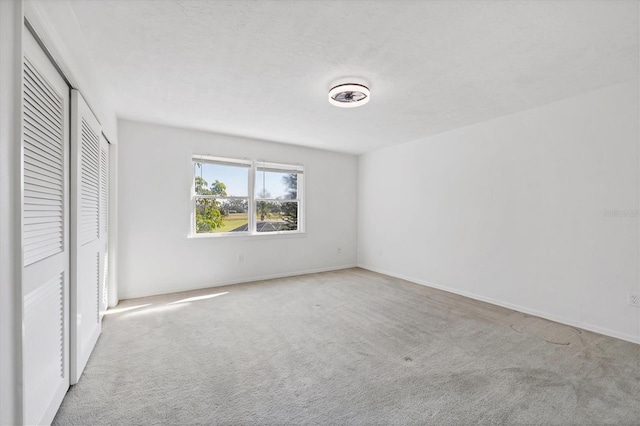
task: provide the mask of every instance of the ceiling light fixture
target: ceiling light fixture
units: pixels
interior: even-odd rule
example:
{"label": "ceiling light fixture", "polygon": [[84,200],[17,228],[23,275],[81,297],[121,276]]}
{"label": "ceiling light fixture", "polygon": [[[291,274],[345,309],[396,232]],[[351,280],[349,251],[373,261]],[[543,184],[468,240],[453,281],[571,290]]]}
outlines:
{"label": "ceiling light fixture", "polygon": [[350,83],[338,85],[332,88],[329,92],[328,98],[330,103],[335,106],[346,108],[358,107],[367,103],[370,99],[370,90],[365,86],[360,84]]}

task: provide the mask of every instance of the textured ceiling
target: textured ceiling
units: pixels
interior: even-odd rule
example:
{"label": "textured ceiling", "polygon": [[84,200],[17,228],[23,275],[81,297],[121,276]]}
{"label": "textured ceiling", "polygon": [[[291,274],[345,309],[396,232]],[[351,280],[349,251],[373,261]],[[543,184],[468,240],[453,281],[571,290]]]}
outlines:
{"label": "textured ceiling", "polygon": [[[352,153],[360,153],[490,119],[638,77],[638,2],[632,1],[314,1],[89,1],[71,1],[79,24],[107,81],[112,87],[118,117],[219,132]],[[350,76],[369,83],[372,101],[360,108],[342,109],[330,105],[326,97],[331,84]]]}

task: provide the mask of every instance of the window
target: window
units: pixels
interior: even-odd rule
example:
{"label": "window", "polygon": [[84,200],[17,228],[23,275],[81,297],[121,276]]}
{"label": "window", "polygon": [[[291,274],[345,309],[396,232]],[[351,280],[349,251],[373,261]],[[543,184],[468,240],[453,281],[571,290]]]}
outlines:
{"label": "window", "polygon": [[199,158],[194,160],[194,217],[195,233],[211,233],[244,232],[248,231],[249,194],[248,190],[250,163],[216,161]]}
{"label": "window", "polygon": [[191,231],[192,235],[255,235],[273,233],[303,233],[302,205],[303,201],[303,166],[204,156],[194,156],[192,160],[193,164]]}
{"label": "window", "polygon": [[275,165],[260,164],[256,166],[255,181],[255,188],[256,228],[257,232],[298,231],[299,227],[298,221],[300,201],[298,197],[298,176],[302,174],[298,171],[279,167]]}

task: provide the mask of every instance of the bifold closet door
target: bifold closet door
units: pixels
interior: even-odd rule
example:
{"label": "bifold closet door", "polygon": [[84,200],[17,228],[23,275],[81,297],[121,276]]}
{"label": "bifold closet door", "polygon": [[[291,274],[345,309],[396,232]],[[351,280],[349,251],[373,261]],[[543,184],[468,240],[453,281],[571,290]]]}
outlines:
{"label": "bifold closet door", "polygon": [[79,92],[72,89],[71,98],[72,111],[71,116],[71,246],[72,253],[71,263],[70,304],[71,310],[70,333],[70,378],[71,384],[77,383],[101,332],[100,303],[101,295],[100,284],[103,276],[104,260],[104,243],[101,238],[102,230],[100,217],[101,205],[101,129],[98,121]]}
{"label": "bifold closet door", "polygon": [[69,196],[69,88],[29,31],[25,27],[24,34],[22,177],[22,235],[23,257],[22,296],[22,339],[23,423],[28,424],[47,424],[52,421],[69,386]]}
{"label": "bifold closet door", "polygon": [[110,160],[110,156],[109,144],[105,137],[101,134],[100,141],[100,210],[99,214],[100,220],[100,242],[101,246],[100,273],[100,305],[99,307],[101,319],[108,307],[108,284],[109,258],[108,260],[109,246],[108,234],[109,228],[109,188],[110,184],[109,180],[110,172],[109,168]]}

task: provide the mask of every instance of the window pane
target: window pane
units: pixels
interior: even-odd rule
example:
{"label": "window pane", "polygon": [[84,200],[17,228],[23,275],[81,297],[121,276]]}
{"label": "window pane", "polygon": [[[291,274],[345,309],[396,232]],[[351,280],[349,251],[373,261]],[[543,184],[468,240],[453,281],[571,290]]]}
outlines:
{"label": "window pane", "polygon": [[255,195],[258,198],[285,199],[297,199],[297,179],[298,175],[294,173],[275,172],[256,170]]}
{"label": "window pane", "polygon": [[256,232],[298,231],[298,201],[256,201]]}
{"label": "window pane", "polygon": [[199,195],[217,195],[223,197],[230,197],[234,196],[243,197],[248,197],[248,178],[249,168],[242,166],[237,166],[194,162],[195,189],[195,193]]}
{"label": "window pane", "polygon": [[214,199],[196,198],[196,209],[195,213],[196,233],[215,233],[238,232],[248,232],[248,199]]}

